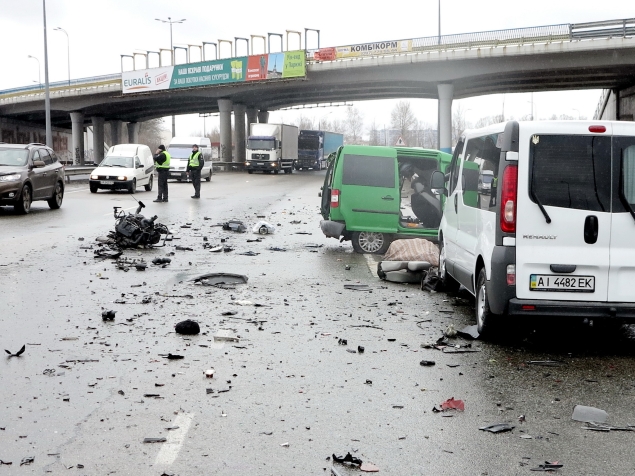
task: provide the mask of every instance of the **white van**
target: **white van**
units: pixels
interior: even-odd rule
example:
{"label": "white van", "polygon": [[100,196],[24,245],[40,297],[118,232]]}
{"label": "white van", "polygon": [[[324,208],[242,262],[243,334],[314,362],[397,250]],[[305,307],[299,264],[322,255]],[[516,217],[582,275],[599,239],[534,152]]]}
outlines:
{"label": "white van", "polygon": [[91,172],[89,183],[91,193],[97,193],[98,189],[119,190],[126,190],[130,193],[134,193],[138,187],[143,185],[146,191],[151,191],[153,187],[153,173],[155,169],[152,152],[148,146],[140,144],[121,144],[110,147],[103,161]]}
{"label": "white van", "polygon": [[[448,176],[436,171],[431,178],[431,187],[448,195],[439,232],[440,258],[439,275],[450,289],[461,284],[476,297],[476,315],[479,332],[486,333],[513,316],[578,316],[584,318],[635,318],[635,312],[635,179],[635,122],[582,121],[518,122],[513,121],[467,132],[456,146]],[[479,187],[485,175],[492,175],[490,189]]]}
{"label": "white van", "polygon": [[174,137],[171,141],[168,147],[168,152],[171,156],[169,178],[176,179],[179,181],[188,180],[186,170],[191,153],[193,144],[197,144],[204,160],[204,165],[201,171],[201,178],[209,182],[212,176],[212,152],[210,139],[206,137]]}

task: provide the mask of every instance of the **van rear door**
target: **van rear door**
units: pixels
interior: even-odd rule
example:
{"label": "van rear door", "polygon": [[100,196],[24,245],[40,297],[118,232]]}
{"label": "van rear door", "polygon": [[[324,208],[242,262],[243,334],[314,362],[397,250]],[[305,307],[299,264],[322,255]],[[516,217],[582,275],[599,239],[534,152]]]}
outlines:
{"label": "van rear door", "polygon": [[573,123],[569,124],[525,124],[520,127],[516,239],[516,291],[518,299],[588,301],[602,302],[608,300],[609,264],[612,222],[611,207],[611,125],[607,123],[605,132],[593,133],[589,131],[589,123]]}
{"label": "van rear door", "polygon": [[347,230],[354,231],[368,231],[388,233],[396,233],[400,214],[400,200],[398,183],[397,162],[396,153],[392,151],[376,149],[371,151],[360,148],[360,154],[349,153],[345,148],[340,159],[342,166],[340,193],[340,211],[345,221]]}
{"label": "van rear door", "polygon": [[608,302],[635,302],[635,242],[632,238],[635,234],[635,173],[635,124],[627,122],[618,122],[613,124],[613,207],[610,254],[610,263],[608,297]]}

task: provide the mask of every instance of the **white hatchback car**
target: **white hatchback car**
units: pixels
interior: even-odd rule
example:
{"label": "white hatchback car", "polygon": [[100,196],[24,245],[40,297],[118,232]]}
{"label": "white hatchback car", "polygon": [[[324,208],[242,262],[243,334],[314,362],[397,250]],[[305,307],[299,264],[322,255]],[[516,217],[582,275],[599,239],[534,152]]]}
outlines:
{"label": "white hatchback car", "polygon": [[140,144],[119,144],[111,147],[103,161],[91,173],[89,183],[90,191],[95,194],[99,189],[116,190],[126,190],[130,193],[134,193],[138,187],[143,185],[146,191],[151,191],[153,187],[153,174],[155,167],[152,153],[148,146]]}
{"label": "white hatchback car", "polygon": [[[448,176],[436,171],[431,178],[431,188],[443,191],[447,196],[444,213],[439,230],[440,260],[439,275],[450,289],[461,284],[476,297],[476,318],[479,332],[486,333],[513,316],[578,316],[584,318],[635,319],[635,242],[631,236],[635,226],[635,122],[579,121],[512,122],[466,132],[454,152]],[[484,176],[491,176],[491,186],[486,189],[478,184],[485,184]]]}

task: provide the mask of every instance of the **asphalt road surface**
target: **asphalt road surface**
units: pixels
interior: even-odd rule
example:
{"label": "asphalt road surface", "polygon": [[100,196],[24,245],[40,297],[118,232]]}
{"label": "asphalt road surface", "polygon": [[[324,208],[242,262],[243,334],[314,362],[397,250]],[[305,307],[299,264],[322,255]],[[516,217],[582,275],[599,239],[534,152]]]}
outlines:
{"label": "asphalt road surface", "polygon": [[[570,419],[575,404],[606,409],[611,425],[635,425],[634,343],[629,328],[552,321],[518,328],[510,323],[497,342],[452,338],[450,343],[475,352],[455,353],[429,348],[451,323],[457,330],[473,322],[470,296],[423,292],[416,286],[385,283],[374,275],[376,257],[353,254],[351,244],[324,238],[319,229],[319,190],[324,174],[306,172],[280,175],[216,174],[211,183],[203,182],[200,201],[190,199],[192,184],[170,182],[170,203],[154,204],[155,192],[138,192],[134,197],[146,202],[145,216],[155,215],[177,233],[165,248],[126,251],[127,258],[171,257],[172,263],[164,268],[150,264],[146,272],[118,270],[112,261],[94,259],[95,239],[113,228],[112,206],[135,210],[134,198],[122,192],[90,194],[86,184],[69,184],[62,209],[51,212],[45,202],[35,204],[30,216],[17,216],[9,209],[0,210],[0,347],[15,352],[26,343],[23,356],[1,358],[0,373],[0,474],[107,475],[331,475],[331,454],[351,454],[391,475],[523,475],[547,461],[563,463],[562,475],[635,475],[635,431],[595,432]],[[224,231],[217,224],[236,217],[252,227],[262,216],[277,228],[260,242],[246,242],[258,236]],[[194,285],[190,279],[209,272],[228,272],[248,275],[248,283],[232,289]],[[186,318],[200,322],[201,335],[180,336],[173,326]],[[465,401],[465,411],[433,412],[433,408],[451,397]],[[513,431],[493,435],[478,428],[495,423],[511,423]],[[202,245],[222,243],[234,250],[214,254]],[[336,463],[334,474],[366,474]],[[346,290],[344,284],[368,284],[373,292]],[[101,321],[102,310],[117,310],[114,322]],[[527,361],[557,360],[556,366],[529,365]],[[167,353],[183,355],[182,361],[163,358]],[[435,360],[435,366],[421,367],[420,360]],[[216,371],[211,380],[203,375],[210,367]],[[145,438],[166,438],[155,443],[144,443]],[[194,251],[176,251],[177,245]]]}

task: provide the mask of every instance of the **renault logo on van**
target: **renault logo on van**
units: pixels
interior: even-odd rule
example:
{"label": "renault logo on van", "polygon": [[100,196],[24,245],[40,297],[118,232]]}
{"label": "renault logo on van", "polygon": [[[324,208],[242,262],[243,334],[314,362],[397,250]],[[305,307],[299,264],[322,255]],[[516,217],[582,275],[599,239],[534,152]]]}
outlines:
{"label": "renault logo on van", "polygon": [[558,237],[555,235],[523,235],[523,239],[538,240],[554,240]]}

